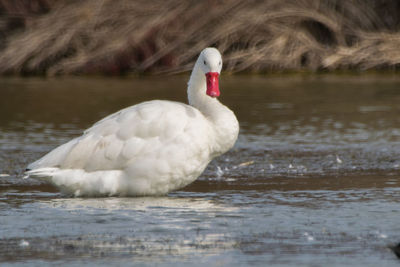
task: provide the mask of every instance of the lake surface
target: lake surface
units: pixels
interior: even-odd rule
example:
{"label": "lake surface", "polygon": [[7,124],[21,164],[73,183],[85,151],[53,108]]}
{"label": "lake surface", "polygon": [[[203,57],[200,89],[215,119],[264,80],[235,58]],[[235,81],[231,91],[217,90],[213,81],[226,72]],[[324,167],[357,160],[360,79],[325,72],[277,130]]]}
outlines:
{"label": "lake surface", "polygon": [[400,78],[390,75],[338,76],[329,75],[311,76],[222,76],[220,100],[234,110],[241,125],[240,135],[235,148],[212,162],[195,183],[163,197],[123,198],[71,198],[62,195],[53,187],[31,179],[22,179],[25,166],[61,144],[79,135],[92,124],[103,117],[122,108],[150,99],[166,99],[186,102],[186,84],[188,75],[170,77],[116,78],[95,78],[69,77],[49,79],[33,78],[0,78],[0,261],[1,265],[34,266],[67,264],[71,266],[87,265],[92,266],[188,266],[248,266],[399,266],[400,262],[388,247],[400,241]]}

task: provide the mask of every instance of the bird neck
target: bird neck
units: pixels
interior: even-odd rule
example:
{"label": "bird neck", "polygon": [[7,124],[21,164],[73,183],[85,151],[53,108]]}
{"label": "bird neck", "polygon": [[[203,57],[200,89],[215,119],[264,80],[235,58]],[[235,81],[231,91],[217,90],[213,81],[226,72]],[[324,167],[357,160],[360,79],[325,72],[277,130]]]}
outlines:
{"label": "bird neck", "polygon": [[233,146],[237,138],[239,130],[239,124],[233,112],[229,108],[222,104],[215,98],[210,97],[206,93],[206,78],[203,72],[199,68],[195,66],[191,75],[188,85],[188,96],[189,104],[199,110],[210,122],[213,126],[212,130],[216,131],[214,136],[216,143],[214,149],[213,156],[219,155],[226,152],[228,150]]}
{"label": "bird neck", "polygon": [[208,118],[213,120],[221,111],[224,106],[215,98],[211,97],[206,94],[206,78],[204,74],[200,69],[197,63],[192,72],[190,79],[188,83],[188,98],[189,104],[197,109],[201,112]]}

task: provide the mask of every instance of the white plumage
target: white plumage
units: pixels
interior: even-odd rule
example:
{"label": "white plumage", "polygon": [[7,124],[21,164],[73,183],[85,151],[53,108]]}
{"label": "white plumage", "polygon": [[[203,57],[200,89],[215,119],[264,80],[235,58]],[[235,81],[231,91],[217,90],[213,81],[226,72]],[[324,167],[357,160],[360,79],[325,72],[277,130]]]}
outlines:
{"label": "white plumage", "polygon": [[126,196],[161,195],[183,187],[194,181],[203,171],[212,159],[230,149],[236,141],[239,128],[237,120],[233,112],[219,102],[215,97],[219,95],[218,78],[222,66],[221,55],[215,48],[206,48],[201,53],[194,67],[188,86],[189,105],[177,102],[157,100],[145,102],[126,108],[101,120],[85,131],[83,135],[63,144],[28,166],[27,177],[47,180],[64,192],[78,196]]}

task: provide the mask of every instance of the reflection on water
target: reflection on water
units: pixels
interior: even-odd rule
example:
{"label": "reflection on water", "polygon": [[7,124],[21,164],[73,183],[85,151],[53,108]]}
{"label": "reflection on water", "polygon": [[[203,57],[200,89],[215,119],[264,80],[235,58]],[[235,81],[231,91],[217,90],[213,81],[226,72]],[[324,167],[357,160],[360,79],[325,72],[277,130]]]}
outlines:
{"label": "reflection on water", "polygon": [[400,102],[399,79],[391,76],[363,77],[336,77],[332,76],[300,77],[289,76],[268,78],[256,76],[224,77],[221,83],[222,93],[221,100],[234,110],[241,124],[241,131],[238,142],[234,149],[211,163],[205,172],[196,182],[181,190],[164,197],[82,199],[65,197],[52,187],[37,181],[21,179],[25,166],[58,145],[78,135],[93,123],[108,114],[130,105],[154,98],[186,101],[186,76],[179,77],[112,78],[79,78],[37,79],[1,78],[0,84],[0,261],[11,263],[25,262],[29,265],[60,262],[79,265],[126,265],[133,264],[176,266],[196,262],[200,265],[224,266],[241,265],[308,265],[396,266],[399,262],[387,246],[400,241],[399,209],[400,189],[398,175],[400,167]]}

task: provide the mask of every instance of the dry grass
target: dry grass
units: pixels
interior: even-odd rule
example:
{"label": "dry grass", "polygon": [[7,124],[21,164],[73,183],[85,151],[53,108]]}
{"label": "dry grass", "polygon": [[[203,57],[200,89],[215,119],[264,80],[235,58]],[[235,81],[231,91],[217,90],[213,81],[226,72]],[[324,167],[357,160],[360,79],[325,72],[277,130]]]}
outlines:
{"label": "dry grass", "polygon": [[[27,9],[25,17],[30,17],[19,30],[9,30],[0,48],[0,73],[44,74],[89,73],[157,72],[182,72],[190,69],[196,56],[206,46],[217,46],[224,55],[225,69],[233,72],[244,71],[347,69],[398,68],[400,61],[400,35],[397,31],[399,23],[394,11],[400,6],[396,1],[328,0],[288,0],[250,1],[228,0],[224,1],[136,0],[111,0],[57,1],[35,0],[43,5],[38,8]],[[12,7],[4,8],[4,1],[0,1],[0,12],[3,4],[3,18],[11,13]]]}

